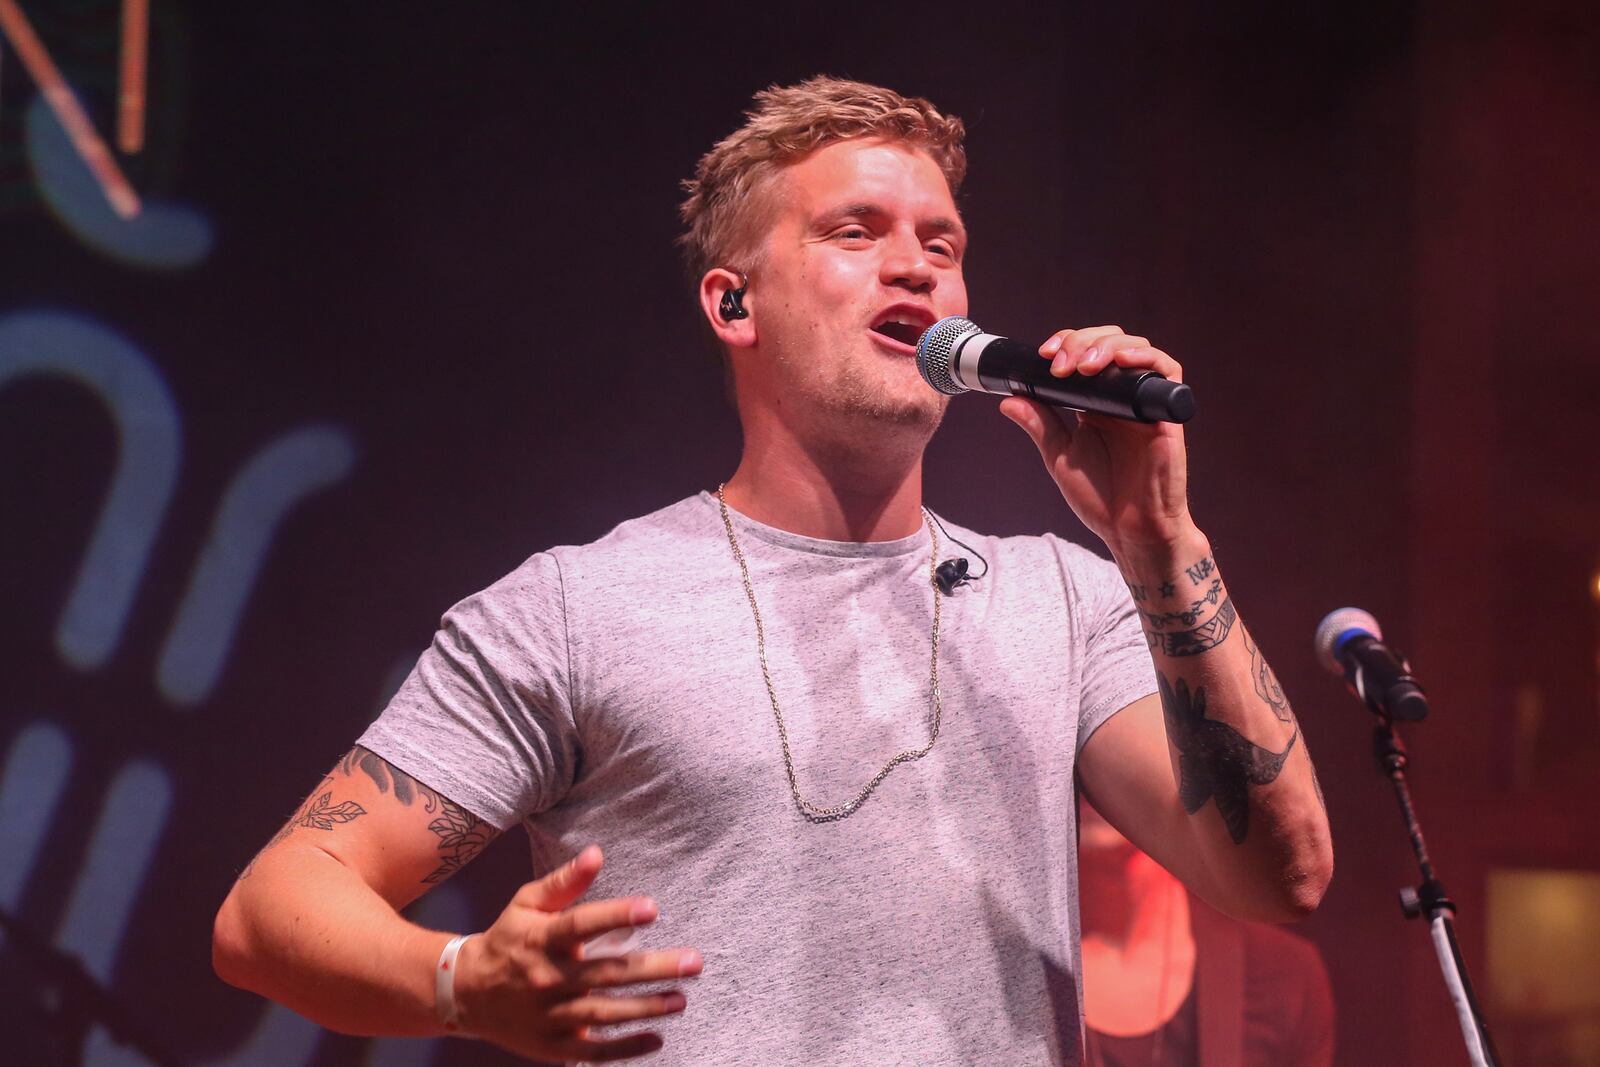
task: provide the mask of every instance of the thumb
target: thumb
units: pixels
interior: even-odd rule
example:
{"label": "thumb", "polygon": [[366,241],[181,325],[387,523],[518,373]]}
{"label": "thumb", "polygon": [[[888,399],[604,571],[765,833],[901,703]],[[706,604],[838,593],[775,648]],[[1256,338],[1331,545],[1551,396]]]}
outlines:
{"label": "thumb", "polygon": [[1054,457],[1066,452],[1072,444],[1072,432],[1056,412],[1031,399],[1013,396],[1005,399],[999,406],[1000,412],[1024,430],[1033,442],[1047,466],[1051,464]]}
{"label": "thumb", "polygon": [[590,844],[573,859],[542,878],[524,885],[516,895],[515,902],[525,906],[548,912],[560,911],[572,905],[589,889],[603,866],[603,855],[599,846]]}

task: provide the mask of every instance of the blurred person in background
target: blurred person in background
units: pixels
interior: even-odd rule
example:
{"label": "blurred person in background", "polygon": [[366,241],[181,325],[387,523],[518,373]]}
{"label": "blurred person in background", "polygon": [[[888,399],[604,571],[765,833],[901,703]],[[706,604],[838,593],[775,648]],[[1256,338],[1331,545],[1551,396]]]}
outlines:
{"label": "blurred person in background", "polygon": [[1230,919],[1191,896],[1180,882],[1109,824],[1089,802],[1079,801],[1079,860],[1083,974],[1090,1067],[1331,1067],[1334,1055],[1335,1006],[1326,967],[1314,944],[1279,927]]}

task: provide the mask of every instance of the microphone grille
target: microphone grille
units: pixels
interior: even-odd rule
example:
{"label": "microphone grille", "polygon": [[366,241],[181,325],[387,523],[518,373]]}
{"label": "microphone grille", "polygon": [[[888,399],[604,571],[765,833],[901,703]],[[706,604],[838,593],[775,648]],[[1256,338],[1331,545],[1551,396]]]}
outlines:
{"label": "microphone grille", "polygon": [[1369,633],[1375,638],[1382,639],[1382,631],[1377,621],[1370,613],[1356,607],[1344,607],[1331,612],[1318,624],[1314,640],[1314,646],[1318,659],[1326,669],[1335,674],[1343,674],[1343,668],[1336,655],[1339,638],[1352,629]]}
{"label": "microphone grille", "polygon": [[964,337],[981,331],[977,325],[962,316],[948,316],[935,323],[924,332],[917,345],[916,360],[919,373],[929,385],[941,393],[956,395],[967,390],[955,381],[950,371],[950,362],[956,343]]}

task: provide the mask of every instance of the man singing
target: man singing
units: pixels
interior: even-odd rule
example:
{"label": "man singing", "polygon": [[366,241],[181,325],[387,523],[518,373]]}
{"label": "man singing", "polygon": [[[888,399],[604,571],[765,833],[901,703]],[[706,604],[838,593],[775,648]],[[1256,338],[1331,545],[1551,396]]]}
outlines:
{"label": "man singing", "polygon": [[[1187,507],[1183,431],[1087,416],[1075,423],[1021,398],[999,405],[1032,438],[1066,501],[1116,562],[1050,536],[993,538],[936,519],[922,505],[922,456],[948,401],[918,377],[914,340],[939,317],[966,313],[966,232],[954,199],[965,170],[961,122],[922,100],[861,83],[817,78],[757,94],[747,122],[702,158],[682,210],[701,311],[725,354],[744,441],[727,483],[620,526],[593,544],[542,551],[496,584],[456,605],[394,700],[244,872],[216,919],[217,972],[340,1032],[377,1035],[471,1034],[536,1060],[620,1060],[658,1050],[673,1064],[1078,1064],[1082,1053],[1074,776],[1111,823],[1212,905],[1247,920],[1292,921],[1317,906],[1332,871],[1331,841],[1304,739]],[[409,924],[398,911],[466,863],[499,831],[524,826],[537,872],[486,931],[467,939]],[[1056,332],[1038,349],[1055,374],[1093,375],[1113,364],[1182,377],[1172,356],[1114,325]],[[988,561],[979,578],[942,591],[934,579],[957,539]]]}

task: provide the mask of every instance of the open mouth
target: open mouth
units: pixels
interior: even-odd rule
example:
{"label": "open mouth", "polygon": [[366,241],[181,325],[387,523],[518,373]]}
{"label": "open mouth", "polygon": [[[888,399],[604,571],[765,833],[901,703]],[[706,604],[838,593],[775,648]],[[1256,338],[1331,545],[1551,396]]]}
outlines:
{"label": "open mouth", "polygon": [[910,348],[915,348],[925,329],[922,325],[904,321],[891,320],[873,326],[872,330],[877,333]]}

